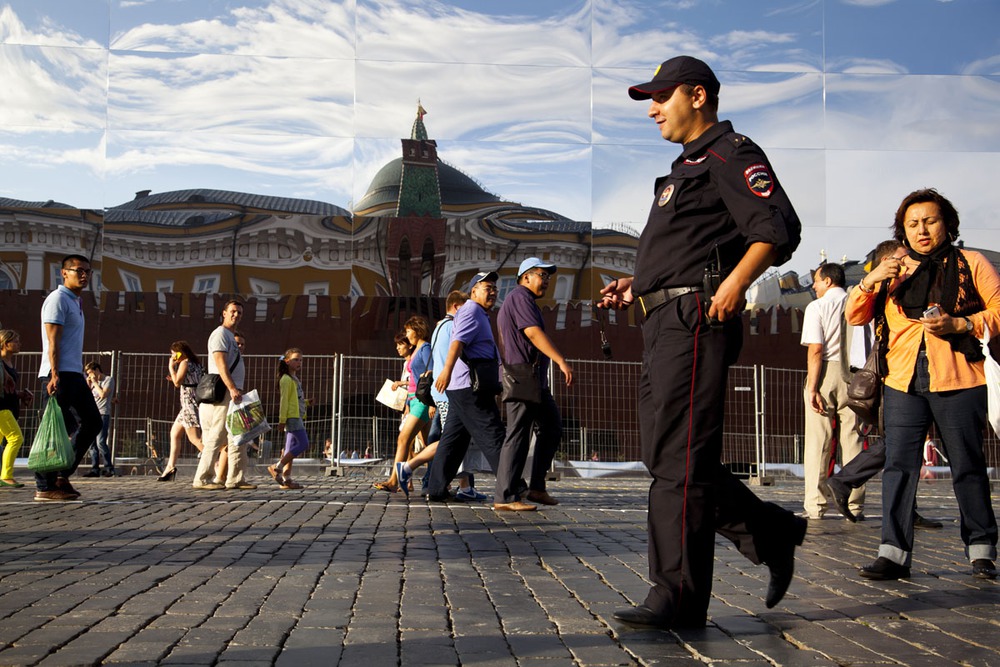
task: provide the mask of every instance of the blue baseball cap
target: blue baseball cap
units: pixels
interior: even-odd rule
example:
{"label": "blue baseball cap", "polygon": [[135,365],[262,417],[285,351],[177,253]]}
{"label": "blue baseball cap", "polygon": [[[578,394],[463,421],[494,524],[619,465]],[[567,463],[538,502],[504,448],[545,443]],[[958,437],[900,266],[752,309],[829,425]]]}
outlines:
{"label": "blue baseball cap", "polygon": [[524,260],[520,265],[517,274],[518,279],[525,273],[530,270],[536,268],[542,268],[551,274],[556,272],[557,268],[555,264],[545,262],[539,258],[535,257],[531,257]]}
{"label": "blue baseball cap", "polygon": [[487,272],[479,272],[472,278],[467,287],[466,292],[471,293],[476,284],[483,281],[496,283],[499,278],[498,273],[491,271]]}

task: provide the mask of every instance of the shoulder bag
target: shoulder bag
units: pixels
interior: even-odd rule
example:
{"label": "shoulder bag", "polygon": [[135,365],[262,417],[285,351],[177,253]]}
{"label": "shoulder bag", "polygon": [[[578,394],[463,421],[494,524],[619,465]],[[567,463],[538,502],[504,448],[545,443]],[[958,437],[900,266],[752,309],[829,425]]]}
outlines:
{"label": "shoulder bag", "polygon": [[882,398],[883,382],[886,372],[882,362],[882,341],[886,338],[885,308],[887,296],[883,288],[876,297],[874,307],[875,311],[874,344],[864,366],[853,374],[847,389],[847,405],[857,416],[857,428],[860,434],[862,427],[867,430],[861,435],[878,435],[882,433]]}
{"label": "shoulder bag", "polygon": [[[430,344],[431,348],[431,359],[430,368],[419,377],[416,384],[415,397],[430,408],[435,406],[435,402],[432,396],[432,390],[434,381],[433,370],[433,351],[436,340],[441,328],[440,322],[436,328]],[[442,322],[449,321],[455,318],[451,315],[446,315]]]}
{"label": "shoulder bag", "polygon": [[[221,402],[225,396],[227,389],[219,374],[209,373],[202,375],[195,389],[195,396],[196,400],[199,404],[204,403],[216,404]],[[239,353],[229,369],[230,375],[240,361],[241,357]]]}
{"label": "shoulder bag", "polygon": [[471,389],[475,395],[494,397],[500,394],[502,390],[500,379],[498,360],[496,356],[485,358],[468,358],[463,351],[462,359],[469,368]]}
{"label": "shoulder bag", "polygon": [[535,404],[541,403],[542,397],[542,390],[538,364],[504,364],[502,370],[502,388],[501,401],[506,402],[523,402]]}

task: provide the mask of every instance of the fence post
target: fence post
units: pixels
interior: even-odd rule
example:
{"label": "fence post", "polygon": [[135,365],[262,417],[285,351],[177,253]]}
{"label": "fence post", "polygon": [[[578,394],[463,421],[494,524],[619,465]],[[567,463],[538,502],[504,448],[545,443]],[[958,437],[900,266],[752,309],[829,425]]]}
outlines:
{"label": "fence post", "polygon": [[765,435],[764,423],[766,390],[764,381],[765,371],[763,366],[755,364],[753,368],[754,419],[756,466],[756,475],[751,475],[750,484],[763,486],[774,484],[774,478],[766,474]]}

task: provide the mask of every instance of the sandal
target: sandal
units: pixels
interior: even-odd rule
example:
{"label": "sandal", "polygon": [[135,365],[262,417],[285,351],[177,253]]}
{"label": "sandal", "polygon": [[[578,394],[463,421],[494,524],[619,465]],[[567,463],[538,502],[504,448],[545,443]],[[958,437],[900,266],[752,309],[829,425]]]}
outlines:
{"label": "sandal", "polygon": [[395,493],[399,490],[397,486],[391,485],[387,482],[376,482],[371,486],[375,489],[391,493]]}
{"label": "sandal", "polygon": [[290,479],[286,479],[283,485],[279,488],[284,489],[301,489],[304,487]]}
{"label": "sandal", "polygon": [[279,473],[274,466],[268,466],[267,470],[275,482],[279,483],[279,486],[284,485],[285,481],[280,473]]}
{"label": "sandal", "polygon": [[24,484],[17,481],[13,479],[0,479],[0,488],[23,488]]}

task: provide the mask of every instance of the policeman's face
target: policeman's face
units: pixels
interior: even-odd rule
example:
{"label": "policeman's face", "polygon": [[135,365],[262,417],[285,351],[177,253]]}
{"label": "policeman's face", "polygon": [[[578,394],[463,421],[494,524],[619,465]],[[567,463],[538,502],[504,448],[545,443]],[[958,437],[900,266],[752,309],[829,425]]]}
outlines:
{"label": "policeman's face", "polygon": [[696,112],[694,98],[680,87],[654,93],[650,103],[648,114],[657,124],[664,139],[673,143],[682,144],[694,139],[699,133],[701,121]]}

